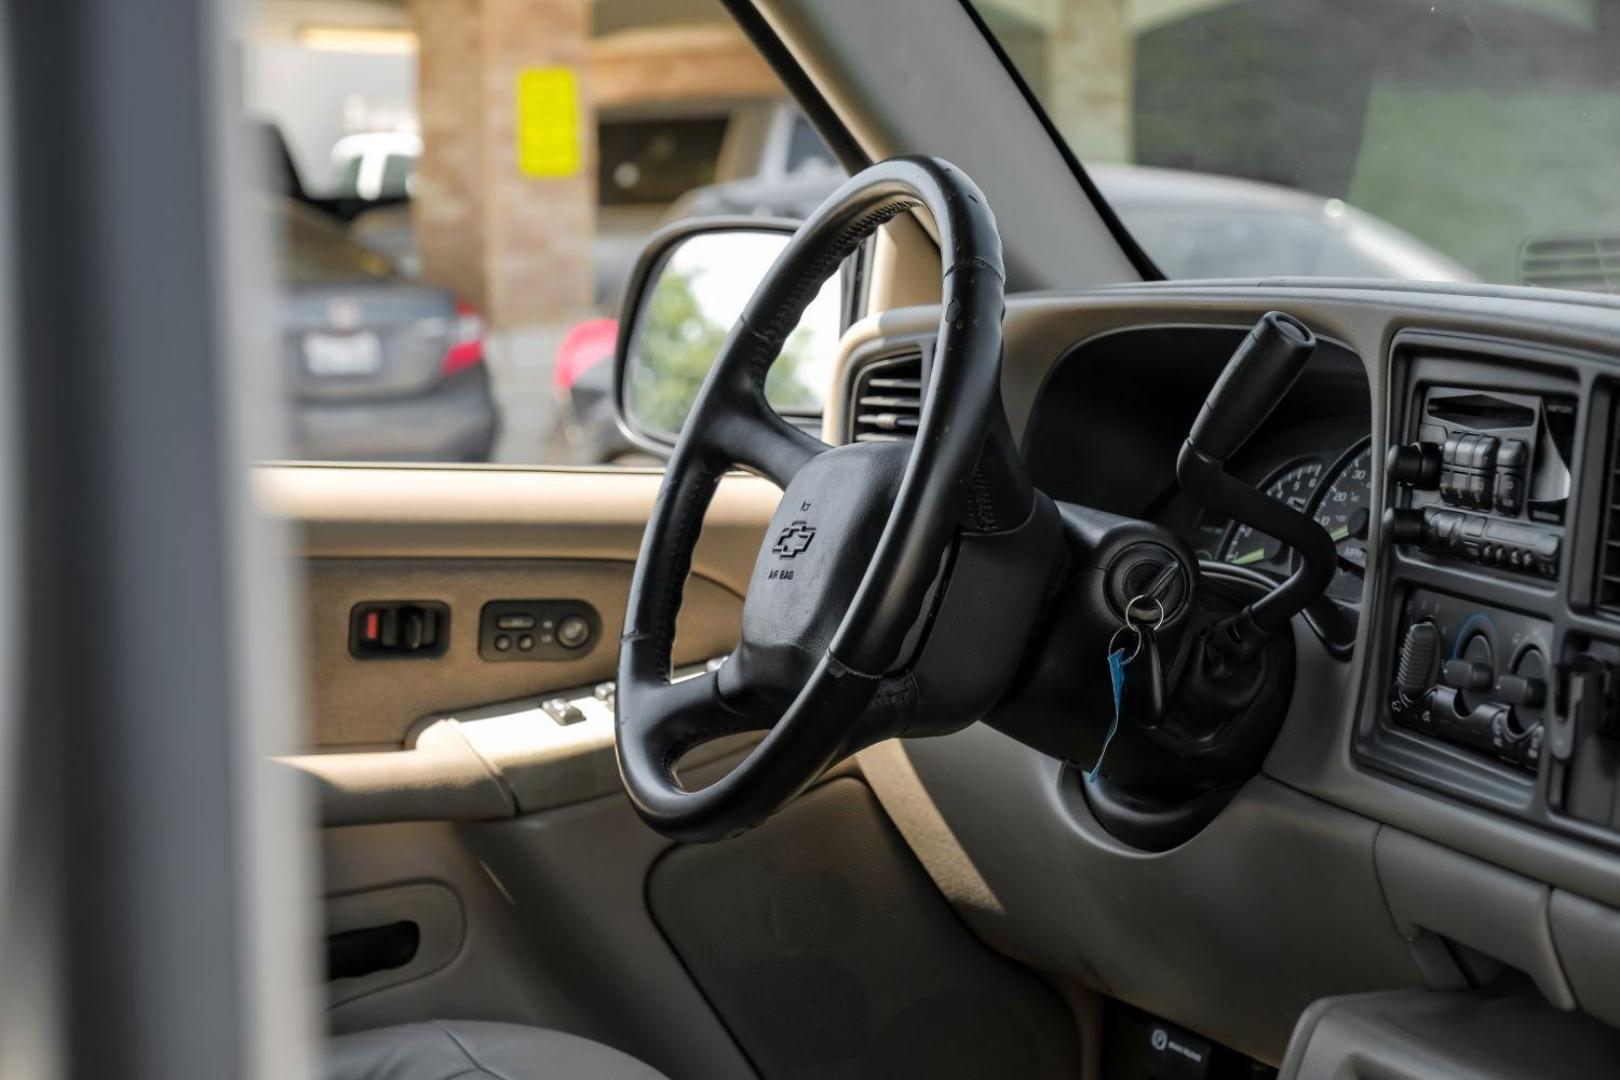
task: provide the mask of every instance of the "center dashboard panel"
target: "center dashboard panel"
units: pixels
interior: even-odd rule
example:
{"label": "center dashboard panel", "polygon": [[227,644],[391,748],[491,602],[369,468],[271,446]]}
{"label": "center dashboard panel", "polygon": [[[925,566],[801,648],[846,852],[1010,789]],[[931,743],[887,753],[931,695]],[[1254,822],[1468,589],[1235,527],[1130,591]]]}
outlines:
{"label": "center dashboard panel", "polygon": [[[1348,620],[1369,619],[1352,751],[1360,766],[1423,790],[1620,849],[1620,493],[1614,412],[1620,380],[1604,357],[1488,338],[1404,330],[1389,345],[1387,429],[1371,433],[1370,395],[1362,362],[1348,347],[1325,339],[1300,381],[1231,464],[1239,477],[1317,520],[1335,541],[1340,566],[1327,594]],[[1023,448],[1038,485],[1057,498],[1156,521],[1186,538],[1209,573],[1287,576],[1296,566],[1292,551],[1245,525],[1210,515],[1178,491],[1174,463],[1183,435],[1244,328],[1214,326],[1157,326],[1117,331],[1077,343],[1055,364],[1030,416]],[[1377,564],[1369,563],[1370,536],[1382,535]],[[1375,436],[1388,448],[1378,470]]]}
{"label": "center dashboard panel", "polygon": [[1355,752],[1362,763],[1405,781],[1554,830],[1620,849],[1620,603],[1620,512],[1615,511],[1613,370],[1604,358],[1504,342],[1405,332],[1392,345],[1385,520],[1386,552]]}

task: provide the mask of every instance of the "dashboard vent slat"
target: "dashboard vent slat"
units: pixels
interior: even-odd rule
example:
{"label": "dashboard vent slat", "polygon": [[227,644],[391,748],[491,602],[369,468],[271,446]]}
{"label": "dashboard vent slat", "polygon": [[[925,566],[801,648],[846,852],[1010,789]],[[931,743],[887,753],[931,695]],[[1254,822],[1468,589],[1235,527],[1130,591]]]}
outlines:
{"label": "dashboard vent slat", "polygon": [[911,438],[919,426],[924,376],[924,361],[921,347],[915,347],[902,352],[892,353],[867,362],[858,369],[851,383],[848,442],[879,442],[900,441]]}
{"label": "dashboard vent slat", "polygon": [[1603,531],[1599,559],[1596,606],[1609,614],[1620,614],[1620,512],[1620,445],[1620,407],[1611,410],[1606,484],[1609,512],[1603,515]]}

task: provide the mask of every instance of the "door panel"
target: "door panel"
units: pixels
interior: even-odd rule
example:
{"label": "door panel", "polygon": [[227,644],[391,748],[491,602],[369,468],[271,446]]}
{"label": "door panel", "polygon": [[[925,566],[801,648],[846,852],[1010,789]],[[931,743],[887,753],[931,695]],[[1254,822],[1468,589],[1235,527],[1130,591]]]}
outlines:
{"label": "door panel", "polygon": [[[302,554],[309,557],[396,558],[424,557],[589,559],[633,562],[663,474],[656,471],[359,466],[263,465],[254,471],[254,494],[265,507],[288,518],[302,528]],[[693,573],[743,595],[764,530],[781,494],[767,481],[739,474],[725,478],[714,496],[693,561]]]}
{"label": "door panel", "polygon": [[[322,750],[402,747],[419,721],[432,714],[537,695],[611,679],[632,565],[661,478],[657,472],[463,469],[278,465],[255,470],[256,495],[299,527],[306,564],[312,701],[308,746]],[[763,480],[735,475],[722,482],[704,526],[678,627],[676,661],[691,664],[727,652],[735,643],[744,589],[779,491]],[[493,662],[479,657],[477,634],[481,608],[488,601],[543,598],[586,601],[600,614],[602,631],[578,659]],[[358,660],[349,652],[350,612],[360,601],[433,600],[449,605],[450,641],[442,657]]]}
{"label": "door panel", "polygon": [[[735,1033],[748,990],[723,970],[701,986],[648,907],[648,877],[677,846],[646,828],[622,792],[614,759],[612,711],[590,699],[583,720],[555,724],[536,701],[612,678],[632,566],[659,481],[657,474],[274,466],[257,471],[259,496],[302,528],[312,696],[309,753],[286,761],[315,778],[323,816],[325,922],[346,974],[328,982],[328,1026],[337,1033],[440,1017],[504,1020],[570,1031],[626,1050],[675,1079],[783,1075],[750,1057],[847,1013],[847,1001],[825,997],[786,1028],[768,1028],[746,1052]],[[853,1075],[871,1055],[898,1066],[920,1039],[953,1058],[967,1049],[1008,1075],[1073,1072],[1075,1044],[1067,1007],[1047,984],[986,949],[953,917],[849,763],[830,773],[822,795],[795,809],[796,832],[761,832],[704,850],[711,857],[754,856],[734,879],[751,890],[742,905],[798,918],[787,940],[762,947],[784,963],[840,973],[840,985],[877,979],[890,990],[839,1049],[837,1075]],[[677,629],[676,663],[700,662],[735,647],[746,583],[778,492],[763,481],[733,476],[721,484],[696,554]],[[587,601],[602,619],[595,641],[579,659],[513,662],[479,656],[479,612],[489,601],[545,598]],[[357,659],[350,650],[351,613],[367,601],[434,601],[449,609],[449,643],[439,657]],[[731,769],[757,733],[695,749],[679,766],[690,788],[704,785]],[[975,993],[987,977],[1020,995],[1019,1008],[986,1013]],[[895,951],[894,926],[932,926],[911,952]],[[855,827],[885,839],[844,863]],[[825,907],[801,908],[800,886],[819,883]],[[876,938],[845,941],[843,922],[863,924]],[[734,928],[723,920],[704,930],[729,945]],[[698,921],[689,910],[679,923],[690,934]],[[947,1048],[933,1030],[958,1036]],[[396,949],[401,932],[417,949]]]}
{"label": "door panel", "polygon": [[[445,559],[315,559],[308,563],[310,667],[315,699],[313,743],[320,748],[398,746],[425,715],[612,680],[631,573],[631,563],[554,559]],[[584,600],[600,614],[601,630],[575,659],[490,662],[480,656],[478,630],[481,609],[489,602],[522,599]],[[436,600],[449,605],[450,645],[442,657],[358,660],[349,650],[350,611],[359,603],[384,600]],[[688,583],[677,632],[676,663],[693,663],[728,652],[736,641],[742,599],[708,578],[695,578]]]}
{"label": "door panel", "polygon": [[[658,473],[275,465],[255,470],[256,496],[300,530],[310,654],[310,753],[286,762],[314,777],[325,825],[322,836],[326,933],[381,931],[409,922],[420,939],[416,953],[400,965],[329,981],[327,1022],[334,1034],[448,1015],[554,1027],[596,1039],[658,1064],[672,1077],[750,1077],[754,1073],[646,914],[642,882],[669,842],[647,830],[622,794],[614,762],[611,719],[596,702],[589,719],[566,727],[520,713],[554,692],[578,692],[612,676],[634,558],[661,479]],[[677,629],[676,663],[700,662],[734,647],[747,580],[779,492],[766,482],[736,475],[721,482],[697,551]],[[577,660],[489,661],[478,655],[479,612],[489,600],[585,600],[601,618],[600,632]],[[441,657],[357,660],[349,651],[350,613],[359,601],[434,600],[449,607],[449,644]],[[706,783],[735,762],[737,740],[698,752],[682,764]],[[427,726],[421,721],[448,714],[458,719]]]}
{"label": "door panel", "polygon": [[328,829],[322,835],[325,933],[332,934],[401,921],[416,922],[421,937],[417,955],[397,969],[327,982],[328,1021],[335,1032],[362,1030],[429,1016],[462,1016],[543,1026],[578,1027],[583,1019],[569,1003],[569,994],[549,980],[529,952],[528,935],[495,883],[466,849],[453,827],[439,822]]}

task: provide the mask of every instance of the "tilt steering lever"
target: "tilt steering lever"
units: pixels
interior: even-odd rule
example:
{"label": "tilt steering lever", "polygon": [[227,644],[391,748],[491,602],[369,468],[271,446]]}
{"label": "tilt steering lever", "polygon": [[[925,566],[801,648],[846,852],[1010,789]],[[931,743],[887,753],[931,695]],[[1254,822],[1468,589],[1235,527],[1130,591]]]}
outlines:
{"label": "tilt steering lever", "polygon": [[1267,638],[1285,629],[1294,616],[1314,603],[1330,585],[1338,564],[1334,544],[1326,531],[1312,519],[1233,476],[1227,470],[1228,461],[1260,427],[1299,378],[1317,346],[1314,334],[1296,318],[1274,310],[1261,318],[1233,354],[1202,407],[1178,456],[1177,477],[1184,492],[1199,502],[1293,548],[1300,556],[1299,566],[1284,583],[1212,626],[1205,636],[1205,650],[1217,670],[1234,670],[1246,667]]}

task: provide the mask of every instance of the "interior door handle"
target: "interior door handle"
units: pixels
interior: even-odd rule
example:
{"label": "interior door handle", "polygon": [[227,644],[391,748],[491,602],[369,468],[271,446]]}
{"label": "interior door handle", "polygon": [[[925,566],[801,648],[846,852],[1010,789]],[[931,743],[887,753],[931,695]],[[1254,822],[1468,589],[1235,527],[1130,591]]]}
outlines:
{"label": "interior door handle", "polygon": [[417,955],[421,938],[420,928],[415,921],[404,920],[386,925],[356,929],[329,935],[327,939],[327,979],[353,978],[405,966]]}

